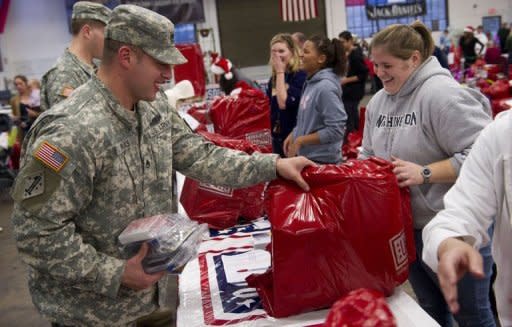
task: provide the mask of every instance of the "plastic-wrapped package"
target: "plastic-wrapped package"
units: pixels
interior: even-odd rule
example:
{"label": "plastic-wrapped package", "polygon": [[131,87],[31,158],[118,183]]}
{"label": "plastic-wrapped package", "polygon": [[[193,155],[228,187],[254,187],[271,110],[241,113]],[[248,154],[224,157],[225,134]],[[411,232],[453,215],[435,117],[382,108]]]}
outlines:
{"label": "plastic-wrapped package", "polygon": [[372,158],[364,161],[350,161],[342,165],[324,165],[305,169],[302,174],[312,190],[305,192],[292,183],[281,179],[270,183],[267,192],[267,211],[272,227],[272,240],[271,244],[272,262],[271,268],[265,274],[248,276],[248,284],[256,288],[268,313],[277,318],[328,307],[347,292],[362,287],[375,289],[389,296],[395,287],[407,280],[409,264],[415,260],[415,254],[412,227],[412,217],[408,190],[399,188],[390,163],[381,159]]}
{"label": "plastic-wrapped package", "polygon": [[[176,272],[185,265],[188,261],[197,256],[199,245],[208,231],[207,225],[196,225],[196,226],[178,247],[171,252],[164,252],[166,247],[161,244],[161,240],[155,239],[150,241],[151,251],[142,262],[145,273],[153,273],[165,270],[169,272]],[[174,248],[174,246],[168,247],[170,251]]]}
{"label": "plastic-wrapped package", "polygon": [[173,220],[168,219],[168,215],[161,214],[163,215],[158,215],[137,219],[131,222],[123,231],[118,237],[119,240],[122,245],[126,245],[130,243],[153,239],[159,236],[164,228],[170,228],[174,227],[175,223]]}
{"label": "plastic-wrapped package", "polygon": [[387,304],[383,294],[374,290],[361,288],[350,292],[345,296],[334,304],[328,314],[324,326],[327,327],[340,327],[344,326],[357,327],[364,327],[368,326],[377,327],[397,327],[396,321],[390,309]]}
{"label": "plastic-wrapped package", "polygon": [[252,88],[242,89],[240,93],[236,95],[221,97],[214,100],[209,115],[214,126],[215,132],[228,137],[247,140],[258,146],[260,152],[271,153],[272,149],[270,127],[270,114],[268,97],[260,90]]}
{"label": "plastic-wrapped package", "polygon": [[177,270],[196,255],[200,243],[203,239],[208,229],[206,225],[201,225],[179,214],[163,214],[139,219],[132,221],[118,237],[121,244],[124,248],[124,252],[130,256],[136,253],[143,242],[147,242],[150,247],[148,253],[142,262],[144,270],[148,273],[152,273],[165,270],[172,272]]}
{"label": "plastic-wrapped package", "polygon": [[[238,222],[238,218],[242,217],[247,220],[252,220],[261,217],[264,212],[264,202],[263,193],[265,189],[265,183],[260,184],[245,188],[239,189],[234,189],[227,187],[222,187],[200,182],[186,177],[181,195],[180,201],[190,219],[203,223],[208,223],[210,227],[218,229],[228,228],[233,226]],[[257,146],[245,140],[229,138],[216,134],[200,131],[198,133],[216,145],[238,150],[250,154],[260,149]]]}

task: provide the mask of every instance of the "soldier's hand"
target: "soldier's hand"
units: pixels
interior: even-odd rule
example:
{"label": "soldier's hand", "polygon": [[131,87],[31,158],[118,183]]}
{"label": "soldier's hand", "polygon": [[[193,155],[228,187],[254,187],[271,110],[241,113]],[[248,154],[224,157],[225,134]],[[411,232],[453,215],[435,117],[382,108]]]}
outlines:
{"label": "soldier's hand", "polygon": [[146,274],[143,269],[142,265],[142,261],[147,254],[149,247],[147,243],[143,243],[138,253],[127,261],[125,267],[121,280],[122,284],[132,289],[137,290],[142,290],[150,287],[160,280],[165,273],[165,271],[153,274]]}
{"label": "soldier's hand", "polygon": [[288,158],[279,158],[276,164],[277,168],[277,174],[282,177],[289,180],[296,182],[304,191],[309,191],[309,186],[301,176],[301,172],[305,167],[310,166],[316,166],[316,164],[303,156]]}
{"label": "soldier's hand", "polygon": [[438,253],[439,262],[438,269],[438,277],[443,294],[451,312],[456,314],[459,310],[457,287],[457,282],[468,272],[478,278],[484,278],[483,267],[483,262],[480,253],[471,246],[461,240],[454,238],[448,238],[439,244]]}

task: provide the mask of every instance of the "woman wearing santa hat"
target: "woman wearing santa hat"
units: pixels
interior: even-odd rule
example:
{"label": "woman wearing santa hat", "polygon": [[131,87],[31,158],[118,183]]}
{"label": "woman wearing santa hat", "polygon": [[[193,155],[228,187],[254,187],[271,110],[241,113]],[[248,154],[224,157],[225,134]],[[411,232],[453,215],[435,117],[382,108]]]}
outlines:
{"label": "woman wearing santa hat", "polygon": [[[465,60],[464,65],[464,69],[469,68],[476,61],[477,57],[482,55],[482,52],[485,46],[480,40],[474,36],[474,29],[471,25],[464,28],[464,32],[463,36],[459,39],[459,46],[461,49]],[[475,51],[475,47],[476,43],[480,45],[480,50],[477,56]]]}
{"label": "woman wearing santa hat", "polygon": [[306,78],[306,73],[299,69],[300,61],[298,48],[290,34],[281,34],[274,35],[270,43],[270,50],[271,54],[270,63],[272,67],[272,75],[268,83],[267,94],[270,100],[272,137],[272,142],[273,152],[279,154],[284,157],[283,142],[296,125],[298,108],[302,92],[302,88]]}

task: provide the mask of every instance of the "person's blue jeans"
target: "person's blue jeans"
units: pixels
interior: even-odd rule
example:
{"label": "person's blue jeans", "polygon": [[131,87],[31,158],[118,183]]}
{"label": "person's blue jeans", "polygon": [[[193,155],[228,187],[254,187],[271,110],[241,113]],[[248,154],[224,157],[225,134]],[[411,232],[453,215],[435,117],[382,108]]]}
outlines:
{"label": "person's blue jeans", "polygon": [[[489,289],[493,263],[490,244],[480,250],[482,256],[485,276],[483,279],[477,279],[467,273],[459,282],[457,286],[458,290],[458,300],[460,307],[459,313],[453,316],[460,327],[495,327],[496,325],[489,301]],[[415,230],[415,240],[417,255],[417,259],[414,263],[410,265],[409,276],[409,281],[417,297],[420,306],[435,320],[443,327],[452,327],[452,315],[449,310],[439,286],[439,282],[437,276],[421,259],[422,249],[423,251],[422,230]]]}

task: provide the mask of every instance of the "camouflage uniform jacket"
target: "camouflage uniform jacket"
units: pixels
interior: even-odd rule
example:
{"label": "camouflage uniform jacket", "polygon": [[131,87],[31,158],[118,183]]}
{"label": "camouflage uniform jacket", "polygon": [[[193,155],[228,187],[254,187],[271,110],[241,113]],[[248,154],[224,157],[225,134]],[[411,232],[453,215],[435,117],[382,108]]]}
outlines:
{"label": "camouflage uniform jacket", "polygon": [[[13,217],[14,231],[20,256],[29,266],[29,286],[34,304],[45,317],[66,325],[109,326],[128,323],[163,306],[162,302],[164,285],[140,291],[134,291],[120,284],[127,254],[121,250],[117,238],[123,229],[134,219],[171,211],[172,168],[196,179],[219,185],[241,187],[276,178],[276,156],[259,154],[249,156],[237,151],[217,147],[192,132],[175,111],[170,108],[162,92],[154,102],[139,102],[133,112],[124,109],[100,80],[94,77],[66,100],[40,116],[29,133],[24,147],[23,162],[13,192],[15,203]],[[51,155],[44,157],[44,151]]]}
{"label": "camouflage uniform jacket", "polygon": [[67,49],[66,49],[63,55],[59,58],[54,66],[42,77],[41,90],[41,109],[44,111],[49,109],[57,103],[67,98],[69,92],[86,83],[94,73],[95,68],[86,64],[79,59]]}

